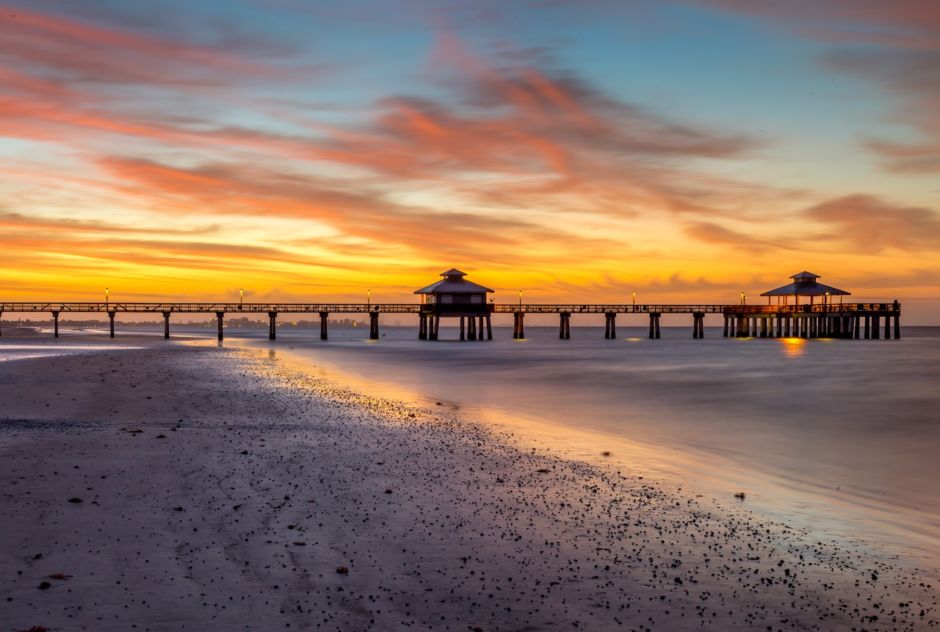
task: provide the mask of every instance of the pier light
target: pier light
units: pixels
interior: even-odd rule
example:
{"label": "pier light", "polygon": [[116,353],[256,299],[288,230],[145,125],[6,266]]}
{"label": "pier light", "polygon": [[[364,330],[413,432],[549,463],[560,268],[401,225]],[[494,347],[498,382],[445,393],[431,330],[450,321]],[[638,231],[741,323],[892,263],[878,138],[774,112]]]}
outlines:
{"label": "pier light", "polygon": [[741,291],[740,294],[741,305],[745,305],[746,303],[746,297],[745,292]]}
{"label": "pier light", "polygon": [[240,309],[243,305],[244,293],[244,289],[240,288]]}
{"label": "pier light", "polygon": [[634,309],[636,305],[636,294],[638,294],[634,291],[633,293],[632,291],[632,302]]}
{"label": "pier light", "polygon": [[368,289],[367,292],[367,307],[370,307],[371,305],[371,289]]}
{"label": "pier light", "polygon": [[519,304],[521,308],[522,305],[522,296],[523,292],[521,288],[518,292]]}
{"label": "pier light", "polygon": [[107,287],[105,288],[106,302],[106,307],[109,303],[109,288]]}

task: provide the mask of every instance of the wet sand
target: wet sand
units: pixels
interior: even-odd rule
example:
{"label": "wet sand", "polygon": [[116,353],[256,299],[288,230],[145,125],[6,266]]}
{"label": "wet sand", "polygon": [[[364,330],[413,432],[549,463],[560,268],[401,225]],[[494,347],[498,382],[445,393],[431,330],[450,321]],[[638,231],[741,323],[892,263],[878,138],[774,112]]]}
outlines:
{"label": "wet sand", "polygon": [[619,470],[562,459],[508,434],[450,417],[443,407],[426,407],[374,397],[281,366],[254,352],[156,344],[150,349],[4,362],[0,372],[0,631],[44,626],[52,630],[399,630],[913,630],[937,628],[937,587],[914,571],[900,569],[879,552],[817,543],[811,534],[763,519],[732,500],[699,497],[644,477],[642,468]]}

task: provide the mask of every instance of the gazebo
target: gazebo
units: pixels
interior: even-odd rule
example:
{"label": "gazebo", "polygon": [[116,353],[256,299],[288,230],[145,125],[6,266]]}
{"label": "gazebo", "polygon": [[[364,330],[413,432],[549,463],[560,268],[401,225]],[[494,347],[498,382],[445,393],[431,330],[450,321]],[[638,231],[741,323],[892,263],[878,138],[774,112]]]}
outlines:
{"label": "gazebo", "polygon": [[454,268],[441,273],[442,280],[415,291],[422,299],[419,316],[419,340],[438,340],[439,321],[441,317],[460,317],[460,340],[484,340],[484,324],[487,340],[492,340],[491,314],[494,309],[487,302],[487,294],[495,292],[494,290],[467,280],[466,273]]}
{"label": "gazebo", "polygon": [[804,271],[790,277],[794,281],[787,285],[762,293],[761,296],[768,296],[768,304],[771,304],[772,297],[777,297],[777,304],[788,304],[789,297],[793,297],[794,305],[799,305],[799,296],[809,297],[809,304],[812,305],[815,297],[822,297],[825,304],[829,304],[832,296],[846,296],[852,294],[847,291],[820,283],[816,280],[821,276]]}

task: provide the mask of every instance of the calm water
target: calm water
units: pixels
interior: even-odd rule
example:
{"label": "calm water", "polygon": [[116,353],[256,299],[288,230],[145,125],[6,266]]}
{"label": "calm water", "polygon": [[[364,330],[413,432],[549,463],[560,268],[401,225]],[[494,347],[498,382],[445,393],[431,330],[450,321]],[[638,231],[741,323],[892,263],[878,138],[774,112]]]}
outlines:
{"label": "calm water", "polygon": [[[365,331],[332,329],[329,343],[318,341],[316,331],[282,328],[274,345],[260,331],[228,330],[226,344],[260,347],[266,356],[297,363],[305,370],[352,382],[379,394],[437,402],[477,420],[508,425],[522,437],[582,459],[610,462],[619,467],[674,482],[685,489],[734,502],[733,494],[744,490],[748,506],[797,526],[810,526],[819,537],[873,543],[931,570],[940,563],[940,328],[906,328],[902,341],[723,339],[718,331],[706,329],[706,340],[691,340],[689,329],[664,329],[662,340],[645,340],[645,329],[618,328],[621,339],[606,342],[601,328],[574,328],[570,341],[558,341],[556,329],[527,327],[528,340],[512,341],[510,330],[498,328],[493,342],[417,341],[415,329],[385,328],[380,342],[363,341]],[[212,336],[208,330],[189,330],[205,338]],[[442,337],[456,337],[454,331],[442,329]]]}
{"label": "calm water", "polygon": [[[331,341],[323,343],[310,333],[284,335],[272,348],[304,357],[310,369],[353,380],[377,390],[444,404],[476,418],[508,424],[525,435],[584,459],[608,460],[673,481],[688,489],[732,500],[734,492],[745,491],[749,505],[799,526],[810,526],[823,537],[874,542],[935,568],[940,554],[940,328],[908,328],[902,341],[879,341],[722,339],[719,330],[707,330],[705,340],[692,340],[688,329],[668,329],[658,342],[642,338],[646,330],[619,329],[620,340],[604,341],[602,329],[575,328],[569,341],[558,341],[556,328],[527,328],[528,340],[512,341],[510,331],[499,329],[493,342],[419,342],[412,329],[388,329],[380,342],[362,341],[362,331],[331,331]],[[613,453],[609,460],[599,455],[603,449]]]}

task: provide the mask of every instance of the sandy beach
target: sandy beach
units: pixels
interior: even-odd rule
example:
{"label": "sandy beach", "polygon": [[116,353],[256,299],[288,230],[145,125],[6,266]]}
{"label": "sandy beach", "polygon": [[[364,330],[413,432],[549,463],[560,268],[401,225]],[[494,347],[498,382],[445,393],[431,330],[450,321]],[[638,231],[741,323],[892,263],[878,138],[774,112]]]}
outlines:
{"label": "sandy beach", "polygon": [[287,367],[272,353],[150,342],[146,348],[0,362],[0,630],[303,630],[917,630],[938,628],[937,587],[931,579],[892,563],[887,555],[820,543],[810,533],[759,517],[740,503],[697,495],[644,478],[641,468],[619,470],[565,459],[527,445],[523,438],[451,416],[444,408],[383,399]]}

